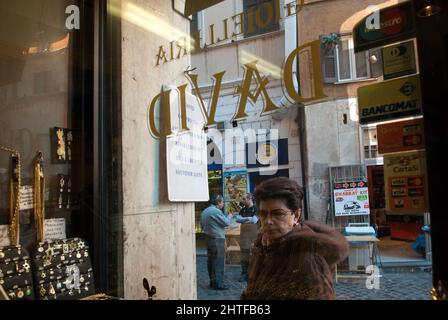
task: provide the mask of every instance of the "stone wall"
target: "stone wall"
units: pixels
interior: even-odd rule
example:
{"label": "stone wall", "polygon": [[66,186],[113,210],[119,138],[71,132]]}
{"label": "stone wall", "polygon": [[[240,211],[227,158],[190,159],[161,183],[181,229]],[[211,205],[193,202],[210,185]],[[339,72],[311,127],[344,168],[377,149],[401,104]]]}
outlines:
{"label": "stone wall", "polygon": [[147,277],[150,286],[155,286],[157,290],[156,299],[196,299],[196,267],[194,221],[194,203],[170,203],[167,199],[166,173],[164,145],[150,135],[147,122],[147,113],[150,102],[160,91],[163,84],[180,85],[186,83],[183,71],[189,66],[189,55],[156,66],[158,49],[162,44],[169,53],[170,41],[175,40],[168,35],[177,32],[189,34],[189,21],[173,11],[171,1],[161,0],[132,0],[121,2],[122,24],[122,117],[123,172],[124,266],[124,293],[126,299],[143,299],[147,297],[142,285],[142,278]]}

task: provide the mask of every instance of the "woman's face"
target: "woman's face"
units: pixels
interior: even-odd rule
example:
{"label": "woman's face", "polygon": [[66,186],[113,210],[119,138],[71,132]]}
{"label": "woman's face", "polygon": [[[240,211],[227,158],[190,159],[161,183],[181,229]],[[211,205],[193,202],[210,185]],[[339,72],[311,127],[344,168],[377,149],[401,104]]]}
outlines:
{"label": "woman's face", "polygon": [[301,209],[297,209],[296,212],[292,212],[286,205],[284,201],[280,199],[267,199],[260,201],[259,215],[264,236],[268,238],[269,240],[273,240],[285,235],[291,231],[298,220],[301,213]]}

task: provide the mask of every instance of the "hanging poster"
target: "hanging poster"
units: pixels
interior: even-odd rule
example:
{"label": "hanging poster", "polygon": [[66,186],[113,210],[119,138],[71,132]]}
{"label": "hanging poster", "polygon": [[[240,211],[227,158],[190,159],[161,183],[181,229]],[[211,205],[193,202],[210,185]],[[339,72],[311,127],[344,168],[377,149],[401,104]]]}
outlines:
{"label": "hanging poster", "polygon": [[249,191],[247,191],[248,186],[247,171],[235,171],[231,172],[224,172],[224,179],[223,183],[224,187],[224,197],[225,205],[224,209],[225,213],[230,214],[238,214],[240,210],[240,203],[243,199],[244,194]]}
{"label": "hanging poster", "polygon": [[405,214],[422,214],[428,211],[426,189],[427,191],[425,151],[416,151],[397,154],[388,154],[384,156],[384,174],[386,190],[386,209],[388,213]]}
{"label": "hanging poster", "polygon": [[368,215],[370,214],[368,188],[367,181],[353,181],[349,182],[335,183],[333,187],[334,202],[335,214],[337,216],[345,216]]}

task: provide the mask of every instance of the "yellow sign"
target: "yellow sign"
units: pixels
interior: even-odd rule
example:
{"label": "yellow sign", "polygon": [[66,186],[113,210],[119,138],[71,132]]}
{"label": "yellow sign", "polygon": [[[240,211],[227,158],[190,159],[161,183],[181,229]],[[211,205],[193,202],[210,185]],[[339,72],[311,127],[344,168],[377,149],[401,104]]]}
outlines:
{"label": "yellow sign", "polygon": [[388,213],[405,214],[411,213],[414,214],[421,214],[428,211],[427,194],[426,168],[425,151],[410,152],[397,154],[389,154],[384,156],[384,175],[386,191],[386,208]]}
{"label": "yellow sign", "polygon": [[416,73],[416,65],[414,47],[414,43],[411,39],[411,41],[406,42],[383,48],[382,50],[383,62],[383,69],[384,79],[390,79],[400,77],[405,75],[412,74]]}
{"label": "yellow sign", "polygon": [[411,76],[382,82],[358,88],[358,104],[360,123],[362,124],[379,121],[388,120],[417,115],[421,114],[421,95],[419,74]]}
{"label": "yellow sign", "polygon": [[268,165],[269,164],[277,158],[277,150],[275,146],[275,145],[268,143],[264,144],[262,144],[258,147],[257,154],[257,161],[264,165]]}

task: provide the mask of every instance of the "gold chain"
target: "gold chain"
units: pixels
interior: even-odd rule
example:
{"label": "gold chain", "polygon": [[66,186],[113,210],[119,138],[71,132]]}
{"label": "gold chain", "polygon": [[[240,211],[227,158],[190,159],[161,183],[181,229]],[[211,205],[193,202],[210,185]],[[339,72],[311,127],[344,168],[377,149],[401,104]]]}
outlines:
{"label": "gold chain", "polygon": [[20,200],[21,178],[21,160],[19,151],[12,148],[0,146],[0,150],[2,150],[11,153],[11,156],[17,158],[17,165],[13,172],[17,177],[16,189],[14,191],[14,178],[11,179],[10,184],[10,217],[9,236],[11,245],[19,245],[19,235],[20,213]]}
{"label": "gold chain", "polygon": [[439,280],[436,287],[431,289],[431,296],[432,300],[448,300],[448,292],[447,288],[441,280]]}
{"label": "gold chain", "polygon": [[43,170],[43,155],[41,151],[38,151],[37,153],[35,165],[34,170],[34,216],[36,224],[37,230],[37,234],[38,242],[42,242],[44,239],[44,228],[45,206],[45,180]]}

